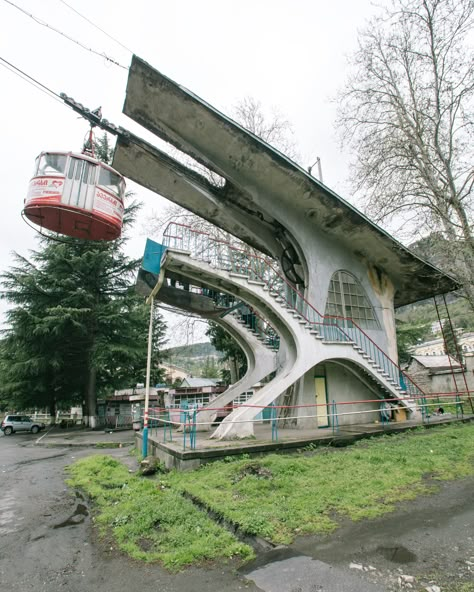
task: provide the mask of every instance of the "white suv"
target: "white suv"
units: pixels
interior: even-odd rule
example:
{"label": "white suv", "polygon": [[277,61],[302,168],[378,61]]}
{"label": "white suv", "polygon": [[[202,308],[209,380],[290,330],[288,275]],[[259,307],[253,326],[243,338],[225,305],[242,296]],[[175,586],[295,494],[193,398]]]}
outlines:
{"label": "white suv", "polygon": [[2,422],[0,428],[3,431],[5,435],[10,435],[14,432],[25,431],[30,431],[34,434],[45,428],[45,424],[32,420],[29,416],[21,415],[7,415]]}

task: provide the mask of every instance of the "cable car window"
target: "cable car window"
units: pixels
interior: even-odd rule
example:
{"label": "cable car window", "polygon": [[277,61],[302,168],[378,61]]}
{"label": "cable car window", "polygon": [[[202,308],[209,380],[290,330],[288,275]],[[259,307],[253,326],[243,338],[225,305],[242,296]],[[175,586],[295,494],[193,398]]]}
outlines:
{"label": "cable car window", "polygon": [[96,173],[97,167],[96,165],[90,165],[90,172],[89,179],[88,183],[92,185],[93,184],[95,184]]}
{"label": "cable car window", "polygon": [[41,157],[38,169],[38,176],[59,175],[63,175],[65,172],[67,157],[66,155],[58,154],[43,154]]}
{"label": "cable car window", "polygon": [[77,166],[76,169],[75,175],[75,179],[77,182],[80,178],[82,170],[83,161],[79,161]]}
{"label": "cable car window", "polygon": [[89,173],[91,165],[87,162],[84,162],[83,165],[82,182],[86,184],[89,183]]}
{"label": "cable car window", "polygon": [[102,167],[101,166],[100,171],[98,185],[100,185],[111,192],[120,197],[121,197],[121,188],[122,180],[120,176]]}
{"label": "cable car window", "polygon": [[77,161],[77,159],[73,158],[71,158],[68,172],[68,175],[67,175],[69,179],[72,179],[74,175],[74,167]]}
{"label": "cable car window", "polygon": [[33,173],[32,177],[37,176],[38,173],[39,161],[40,160],[38,156],[35,160],[35,165]]}

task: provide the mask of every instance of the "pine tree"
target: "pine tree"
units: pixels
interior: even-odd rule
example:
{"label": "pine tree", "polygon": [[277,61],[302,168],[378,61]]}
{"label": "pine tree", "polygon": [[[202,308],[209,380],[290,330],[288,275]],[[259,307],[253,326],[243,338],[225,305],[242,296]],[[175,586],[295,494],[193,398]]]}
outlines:
{"label": "pine tree", "polygon": [[216,349],[224,354],[223,360],[228,361],[230,368],[230,372],[221,371],[223,380],[232,384],[236,382],[244,375],[247,369],[247,361],[244,352],[230,334],[225,331],[221,326],[211,321],[209,327],[205,334],[209,337],[211,343]]}
{"label": "pine tree", "polygon": [[[144,379],[143,365],[146,359],[148,310],[134,290],[134,277],[138,262],[130,259],[123,253],[124,238],[111,243],[66,239],[60,243],[47,239],[41,239],[41,249],[32,253],[29,259],[16,254],[16,264],[1,277],[4,291],[2,296],[15,306],[7,313],[8,324],[1,350],[2,393],[19,407],[28,405],[47,406],[52,412],[58,403],[85,401],[86,415],[95,418],[97,391],[126,386]],[[126,225],[130,223],[137,208],[135,203],[128,208]],[[163,331],[163,321],[158,317],[155,331]]]}

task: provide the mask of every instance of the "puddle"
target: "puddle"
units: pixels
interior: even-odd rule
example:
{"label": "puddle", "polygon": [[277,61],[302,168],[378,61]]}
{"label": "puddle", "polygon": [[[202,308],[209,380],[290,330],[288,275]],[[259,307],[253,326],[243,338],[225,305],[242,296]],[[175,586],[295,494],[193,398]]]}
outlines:
{"label": "puddle", "polygon": [[417,561],[417,556],[406,548],[402,546],[395,547],[378,547],[376,551],[389,561],[401,564],[405,564]]}
{"label": "puddle", "polygon": [[68,519],[61,523],[54,525],[53,528],[56,529],[65,527],[70,526],[75,526],[84,522],[85,518],[88,514],[88,508],[83,504],[78,504],[74,512]]}
{"label": "puddle", "polygon": [[240,573],[247,574],[262,567],[278,562],[282,562],[297,557],[308,557],[288,547],[278,547],[262,553],[258,554],[255,559],[247,563],[238,570]]}

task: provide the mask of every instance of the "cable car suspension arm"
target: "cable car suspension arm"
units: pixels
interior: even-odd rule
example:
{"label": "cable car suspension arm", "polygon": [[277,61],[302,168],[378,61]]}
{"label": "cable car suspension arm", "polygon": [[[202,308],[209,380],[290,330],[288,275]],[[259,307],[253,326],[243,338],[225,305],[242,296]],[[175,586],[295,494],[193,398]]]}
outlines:
{"label": "cable car suspension arm", "polygon": [[66,104],[79,114],[90,123],[91,128],[98,127],[111,134],[118,136],[122,142],[126,145],[130,142],[130,133],[120,126],[117,126],[111,123],[106,119],[101,117],[101,109],[91,110],[85,107],[64,93],[60,93],[60,97],[64,102]]}

